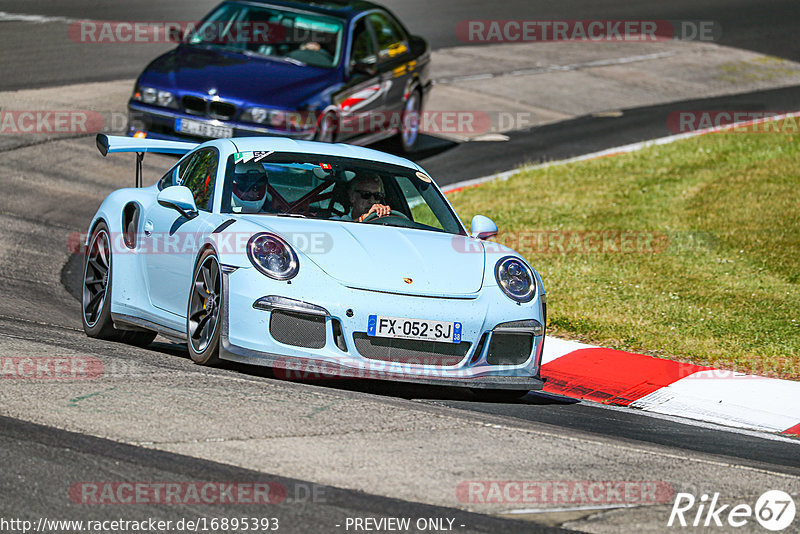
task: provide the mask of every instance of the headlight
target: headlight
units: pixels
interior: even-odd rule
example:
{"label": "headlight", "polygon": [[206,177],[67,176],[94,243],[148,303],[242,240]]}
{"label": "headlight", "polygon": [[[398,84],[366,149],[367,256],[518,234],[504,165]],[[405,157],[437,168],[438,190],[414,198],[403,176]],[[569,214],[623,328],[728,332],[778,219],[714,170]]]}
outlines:
{"label": "headlight", "polygon": [[289,280],[297,274],[299,268],[299,264],[297,256],[289,244],[279,236],[269,233],[262,233],[252,236],[248,242],[247,249],[248,256],[252,264],[262,273],[271,278],[278,280]]}
{"label": "headlight", "polygon": [[157,94],[157,102],[159,106],[168,107],[173,107],[173,104],[175,104],[175,100],[174,96],[171,92],[159,90]]}
{"label": "headlight", "polygon": [[247,108],[242,114],[240,121],[267,125],[279,129],[297,131],[303,131],[314,127],[316,123],[315,114],[311,112],[305,112],[278,110],[256,107]]}
{"label": "headlight", "polygon": [[178,106],[173,93],[164,90],[160,90],[150,87],[137,87],[133,95],[133,99],[144,103],[164,107],[177,109]]}
{"label": "headlight", "polygon": [[495,268],[495,276],[498,284],[506,295],[513,300],[521,303],[528,302],[534,298],[536,291],[536,283],[531,269],[522,261],[518,258],[513,256],[507,256],[498,261]]}

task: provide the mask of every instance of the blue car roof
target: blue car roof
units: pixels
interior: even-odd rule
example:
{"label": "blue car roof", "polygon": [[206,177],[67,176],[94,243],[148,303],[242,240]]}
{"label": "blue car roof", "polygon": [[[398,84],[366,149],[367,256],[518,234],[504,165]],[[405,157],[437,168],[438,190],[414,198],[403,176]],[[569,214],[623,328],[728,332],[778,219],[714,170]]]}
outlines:
{"label": "blue car roof", "polygon": [[305,10],[322,14],[330,15],[349,20],[358,14],[365,11],[377,8],[386,9],[379,5],[365,0],[323,0],[319,1],[289,0],[245,0],[249,3],[279,6]]}
{"label": "blue car roof", "polygon": [[270,150],[280,152],[307,153],[334,156],[346,157],[396,165],[418,170],[423,170],[419,165],[407,159],[398,156],[367,148],[341,143],[334,144],[299,140],[282,137],[236,137],[218,141],[229,141],[235,146],[237,152]]}

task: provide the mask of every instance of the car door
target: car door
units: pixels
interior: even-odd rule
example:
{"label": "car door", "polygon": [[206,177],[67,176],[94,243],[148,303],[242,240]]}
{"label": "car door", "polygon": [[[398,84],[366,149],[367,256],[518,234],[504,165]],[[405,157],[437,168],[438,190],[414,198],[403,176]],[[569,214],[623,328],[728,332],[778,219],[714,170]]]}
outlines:
{"label": "car door", "polygon": [[384,106],[388,115],[393,117],[403,109],[406,89],[416,67],[416,63],[412,58],[408,37],[400,24],[389,14],[383,11],[375,11],[366,16],[376,38],[378,49],[378,70],[381,81],[385,88]]}
{"label": "car door", "polygon": [[213,192],[217,177],[219,153],[214,147],[199,150],[183,160],[164,180],[164,186],[184,185],[192,191],[199,213],[198,217],[187,219],[173,209],[162,206],[156,202],[144,215],[144,238],[148,253],[144,255],[144,269],[150,300],[154,307],[179,316],[185,316],[195,260],[204,235],[213,230],[209,218],[213,203]]}
{"label": "car door", "polygon": [[365,17],[360,17],[352,26],[349,56],[347,62],[348,80],[343,90],[336,96],[335,100],[340,112],[337,142],[376,132],[376,116],[384,107],[386,88],[381,80],[381,76],[377,69],[378,61],[378,51],[374,34]]}

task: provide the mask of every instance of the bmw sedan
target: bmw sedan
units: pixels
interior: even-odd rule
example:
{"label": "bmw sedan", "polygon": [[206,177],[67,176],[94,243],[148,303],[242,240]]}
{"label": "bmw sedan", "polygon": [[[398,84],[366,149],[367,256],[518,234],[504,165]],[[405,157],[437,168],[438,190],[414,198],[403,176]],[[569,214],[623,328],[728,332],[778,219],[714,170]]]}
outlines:
{"label": "bmw sedan", "polygon": [[244,136],[284,136],[299,139],[364,145],[397,135],[405,151],[413,151],[418,138],[421,108],[431,84],[429,77],[430,52],[426,40],[412,35],[391,12],[375,4],[360,0],[329,1],[309,3],[292,0],[269,1],[225,1],[199,23],[174,31],[172,37],[179,42],[178,47],[152,61],[139,76],[129,103],[129,136],[200,142],[212,138],[228,138]]}

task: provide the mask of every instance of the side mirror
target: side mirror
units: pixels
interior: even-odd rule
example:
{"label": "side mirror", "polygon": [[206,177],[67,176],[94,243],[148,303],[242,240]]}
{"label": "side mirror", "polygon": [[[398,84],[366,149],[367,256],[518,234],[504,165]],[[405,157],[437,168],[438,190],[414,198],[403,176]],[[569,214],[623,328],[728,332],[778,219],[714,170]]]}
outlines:
{"label": "side mirror", "polygon": [[498,226],[490,219],[482,215],[475,215],[471,221],[470,232],[472,237],[485,240],[496,236],[498,232]]}
{"label": "side mirror", "polygon": [[157,196],[157,200],[160,205],[178,211],[185,219],[192,219],[198,216],[199,213],[195,203],[193,195],[190,189],[184,186],[171,186],[162,190]]}
{"label": "side mirror", "polygon": [[373,76],[377,73],[377,69],[374,63],[360,62],[356,62],[351,66],[351,70],[353,74],[361,74],[369,76]]}
{"label": "side mirror", "polygon": [[410,49],[414,55],[422,55],[427,52],[428,52],[429,48],[427,41],[421,37],[411,35],[409,41]]}

